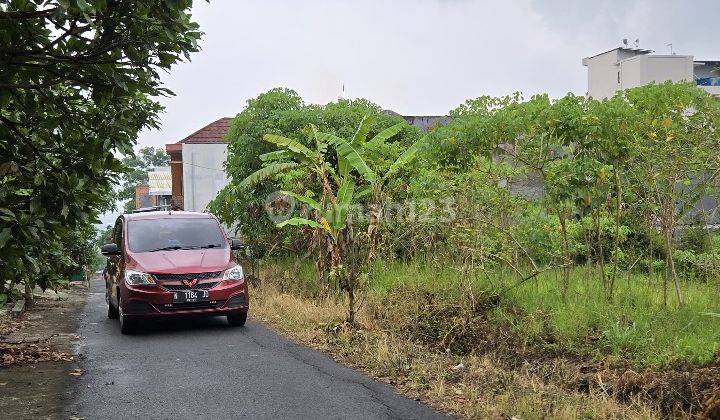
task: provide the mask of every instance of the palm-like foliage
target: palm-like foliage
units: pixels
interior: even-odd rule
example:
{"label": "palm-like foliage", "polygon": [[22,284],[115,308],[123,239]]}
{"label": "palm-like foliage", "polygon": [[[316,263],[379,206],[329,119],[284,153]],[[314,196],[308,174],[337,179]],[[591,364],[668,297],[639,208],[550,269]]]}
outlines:
{"label": "palm-like foliage", "polygon": [[[383,185],[415,157],[420,147],[420,140],[405,150],[382,175],[377,174],[378,164],[371,157],[389,140],[395,136],[405,127],[407,123],[399,123],[383,130],[371,139],[367,139],[373,121],[372,117],[364,117],[351,139],[344,139],[333,134],[321,132],[311,125],[308,131],[315,148],[311,148],[296,140],[273,134],[264,135],[264,140],[277,146],[279,150],[262,155],[263,167],[242,181],[241,187],[248,188],[276,177],[282,173],[291,170],[301,170],[313,175],[313,182],[321,185],[322,191],[310,194],[301,194],[291,191],[281,191],[284,195],[298,201],[311,210],[304,217],[294,216],[277,224],[278,227],[293,226],[297,228],[309,228],[325,236],[327,244],[320,247],[319,259],[329,254],[330,272],[338,279],[341,289],[347,292],[349,299],[349,321],[353,323],[355,290],[358,284],[359,270],[348,269],[347,252],[358,244],[352,230],[348,210],[362,198],[371,194],[371,207],[373,211],[367,232],[368,264],[374,259],[379,206]],[[331,159],[334,152],[336,159]]]}

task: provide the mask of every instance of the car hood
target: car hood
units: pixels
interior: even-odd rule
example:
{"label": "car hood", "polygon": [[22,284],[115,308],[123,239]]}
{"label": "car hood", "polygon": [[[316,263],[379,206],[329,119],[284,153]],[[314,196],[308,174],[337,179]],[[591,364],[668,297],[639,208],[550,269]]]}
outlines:
{"label": "car hood", "polygon": [[149,273],[166,273],[170,274],[195,273],[226,270],[231,260],[229,247],[224,249],[182,250],[135,253],[129,255],[128,268]]}

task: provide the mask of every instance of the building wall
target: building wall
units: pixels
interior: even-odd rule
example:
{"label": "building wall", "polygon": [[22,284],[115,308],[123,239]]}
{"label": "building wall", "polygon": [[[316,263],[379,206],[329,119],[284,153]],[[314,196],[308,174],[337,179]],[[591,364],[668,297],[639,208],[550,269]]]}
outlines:
{"label": "building wall", "polygon": [[153,196],[149,195],[149,185],[135,185],[135,208],[140,208],[149,207],[153,206]]}
{"label": "building wall", "polygon": [[409,124],[417,127],[421,129],[426,132],[435,129],[440,126],[448,124],[452,119],[448,116],[402,116]]}
{"label": "building wall", "polygon": [[[171,207],[179,209],[182,209],[184,204],[183,195],[183,172],[182,149],[177,150],[168,150],[170,158],[170,166],[172,181],[172,192]],[[168,147],[176,145],[168,145]]]}
{"label": "building wall", "polygon": [[223,143],[200,144],[186,143],[182,145],[183,185],[183,194],[184,210],[202,212],[206,210],[207,206],[220,190],[227,185],[229,181],[224,170],[224,165],[227,154],[227,144]]}
{"label": "building wall", "polygon": [[588,89],[587,94],[591,97],[598,99],[603,99],[613,96],[619,86],[618,79],[618,50],[614,50],[603,54],[583,60],[588,69]]}
{"label": "building wall", "polygon": [[596,56],[583,59],[583,63],[588,69],[588,96],[598,99],[605,99],[613,96],[617,90],[641,86],[652,82],[661,83],[667,81],[691,81],[694,77],[694,64],[692,56],[684,55],[660,55],[648,54],[644,51],[617,49]]}
{"label": "building wall", "polygon": [[693,80],[693,56],[667,55],[644,55],[627,59],[620,62],[620,76],[621,80],[620,89],[626,89],[641,86],[652,82],[661,83],[667,81],[671,81],[676,82]]}

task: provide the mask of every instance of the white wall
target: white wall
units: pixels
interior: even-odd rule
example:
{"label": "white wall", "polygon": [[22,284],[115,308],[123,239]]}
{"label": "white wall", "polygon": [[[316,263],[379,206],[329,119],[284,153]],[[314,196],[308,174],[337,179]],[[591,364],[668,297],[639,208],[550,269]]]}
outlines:
{"label": "white wall", "polygon": [[626,89],[645,85],[652,82],[661,83],[667,81],[671,81],[675,82],[693,80],[693,56],[669,55],[644,55],[627,59],[620,62],[621,82],[621,89]]}
{"label": "white wall", "polygon": [[693,57],[684,55],[654,55],[631,50],[616,49],[591,57],[583,59],[583,63],[588,69],[588,96],[598,99],[610,98],[618,90],[641,86],[652,82],[661,83],[668,80],[672,81],[693,80]]}
{"label": "white wall", "polygon": [[199,144],[185,143],[182,147],[184,208],[187,211],[195,211],[200,212],[204,211],[211,200],[215,198],[218,192],[229,183],[224,167],[227,154],[227,144],[222,143],[212,144]]}
{"label": "white wall", "polygon": [[617,67],[618,55],[618,50],[613,50],[594,57],[584,59],[583,62],[587,67],[588,71],[588,96],[598,99],[603,99],[613,96],[619,85],[617,79],[618,65]]}

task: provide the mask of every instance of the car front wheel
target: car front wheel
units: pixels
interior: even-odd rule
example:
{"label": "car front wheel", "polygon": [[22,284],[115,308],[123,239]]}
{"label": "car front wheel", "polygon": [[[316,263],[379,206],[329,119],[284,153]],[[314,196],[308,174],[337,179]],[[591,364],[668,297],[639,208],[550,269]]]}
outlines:
{"label": "car front wheel", "polygon": [[245,311],[244,313],[229,315],[227,316],[228,324],[231,326],[236,327],[240,327],[244,325],[245,325],[247,318],[247,314]]}
{"label": "car front wheel", "polygon": [[125,335],[132,334],[135,330],[135,326],[133,321],[129,320],[123,312],[122,307],[122,302],[118,298],[118,315],[120,326],[121,333]]}

